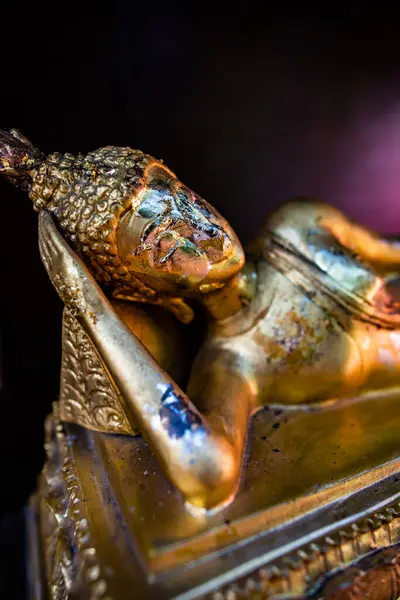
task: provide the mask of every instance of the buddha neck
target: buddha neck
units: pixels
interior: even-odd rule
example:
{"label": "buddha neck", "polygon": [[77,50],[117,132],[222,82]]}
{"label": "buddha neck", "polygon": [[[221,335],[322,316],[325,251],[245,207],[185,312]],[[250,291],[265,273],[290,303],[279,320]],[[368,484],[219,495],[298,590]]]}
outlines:
{"label": "buddha neck", "polygon": [[217,291],[202,295],[200,300],[210,317],[215,320],[222,320],[231,317],[237,313],[250,303],[255,294],[257,275],[254,263],[248,262],[239,273],[232,278],[225,286]]}

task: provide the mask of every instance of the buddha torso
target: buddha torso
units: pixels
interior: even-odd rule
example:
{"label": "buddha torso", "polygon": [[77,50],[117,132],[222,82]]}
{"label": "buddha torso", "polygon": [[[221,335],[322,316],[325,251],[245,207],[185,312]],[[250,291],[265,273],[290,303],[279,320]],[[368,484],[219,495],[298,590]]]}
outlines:
{"label": "buddha torso", "polygon": [[[326,205],[305,202],[285,205],[267,221],[265,229],[250,248],[256,274],[257,286],[254,298],[248,306],[234,316],[214,324],[195,370],[201,372],[210,368],[211,361],[228,364],[245,374],[259,405],[311,403],[351,396],[378,388],[391,388],[397,384],[400,376],[399,361],[400,336],[397,330],[400,320],[400,314],[386,284],[396,274],[380,272],[337,238],[329,230],[329,223],[342,217],[336,210]],[[198,389],[199,382],[197,377],[192,389]]]}

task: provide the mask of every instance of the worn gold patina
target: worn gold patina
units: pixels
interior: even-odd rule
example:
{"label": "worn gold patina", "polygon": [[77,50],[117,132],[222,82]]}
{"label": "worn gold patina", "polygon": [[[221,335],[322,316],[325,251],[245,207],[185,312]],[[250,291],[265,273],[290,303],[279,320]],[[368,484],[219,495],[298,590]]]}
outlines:
{"label": "worn gold patina", "polygon": [[[246,264],[239,241],[225,220],[201,198],[185,187],[163,163],[130,148],[109,147],[78,157],[56,154],[45,159],[19,132],[0,133],[0,170],[27,190],[39,211],[39,241],[42,260],[65,306],[60,411],[66,430],[51,460],[60,469],[65,454],[88,501],[83,522],[92,521],[93,546],[81,550],[103,554],[94,569],[100,597],[107,597],[107,573],[99,574],[112,559],[104,545],[115,534],[117,554],[129,571],[129,551],[109,523],[122,518],[135,543],[138,571],[121,573],[118,582],[109,576],[115,599],[123,598],[128,581],[138,588],[139,597],[198,597],[215,591],[215,600],[239,593],[226,586],[233,578],[244,582],[243,597],[269,597],[286,592],[306,593],[310,581],[377,548],[399,542],[397,520],[387,531],[375,525],[364,539],[363,523],[384,511],[384,519],[397,518],[398,401],[400,374],[400,314],[398,303],[400,244],[363,229],[332,208],[312,199],[294,200],[269,217],[261,234],[249,247]],[[185,323],[192,319],[195,302],[202,304],[209,316],[208,334],[192,367],[185,393],[178,337],[160,315],[141,312],[132,301],[163,306]],[[74,591],[73,558],[63,559],[67,532],[70,546],[80,526],[70,512],[56,535],[62,535],[57,568],[45,559],[54,599]],[[289,577],[278,563],[296,551],[301,560],[296,576]],[[360,531],[356,549],[341,535],[348,525]],[[340,588],[340,578],[314,584],[316,590]],[[64,489],[60,497],[68,508],[76,501]],[[48,483],[38,497],[49,507]],[[336,558],[326,558],[325,545],[337,548]],[[41,536],[54,546],[54,527]],[[89,487],[103,481],[101,494]],[[148,579],[137,574],[145,564]],[[60,521],[60,510],[48,513]],[[183,564],[187,575],[177,576]],[[84,474],[91,459],[91,475]],[[385,598],[396,598],[394,588]],[[63,442],[71,439],[71,451]]]}

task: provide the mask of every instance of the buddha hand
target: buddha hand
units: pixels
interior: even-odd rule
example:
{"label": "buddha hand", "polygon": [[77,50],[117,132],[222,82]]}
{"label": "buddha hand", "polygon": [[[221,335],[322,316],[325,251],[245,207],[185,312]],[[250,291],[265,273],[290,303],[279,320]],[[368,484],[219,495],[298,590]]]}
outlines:
{"label": "buddha hand", "polygon": [[89,317],[95,318],[96,307],[99,297],[102,297],[102,293],[95,280],[83,262],[71,248],[59,232],[55,225],[49,211],[41,210],[39,217],[39,247],[41,258],[52,283],[61,299],[75,317],[82,319]]}

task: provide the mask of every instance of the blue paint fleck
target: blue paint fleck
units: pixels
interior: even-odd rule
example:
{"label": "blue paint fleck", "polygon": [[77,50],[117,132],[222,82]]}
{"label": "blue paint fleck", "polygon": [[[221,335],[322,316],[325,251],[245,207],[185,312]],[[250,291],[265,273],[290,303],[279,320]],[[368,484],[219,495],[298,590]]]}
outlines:
{"label": "blue paint fleck", "polygon": [[172,385],[168,385],[161,399],[161,407],[159,413],[162,424],[168,432],[169,436],[176,439],[182,438],[186,432],[195,430],[203,426],[200,416],[192,411],[187,405],[183,397],[175,392]]}

